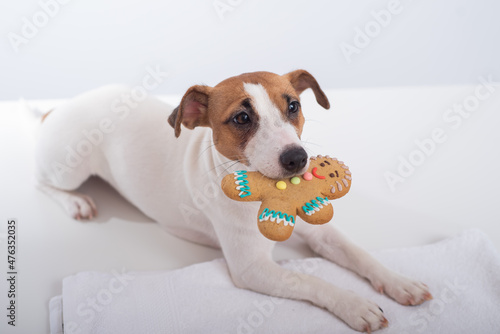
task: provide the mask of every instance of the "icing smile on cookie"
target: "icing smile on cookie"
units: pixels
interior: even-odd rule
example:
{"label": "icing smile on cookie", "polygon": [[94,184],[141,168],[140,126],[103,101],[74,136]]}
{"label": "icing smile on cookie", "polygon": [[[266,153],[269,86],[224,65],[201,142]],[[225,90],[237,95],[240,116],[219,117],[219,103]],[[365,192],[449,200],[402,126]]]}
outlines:
{"label": "icing smile on cookie", "polygon": [[319,179],[325,179],[325,176],[324,176],[317,174],[317,169],[319,168],[315,167],[312,170],[312,175]]}

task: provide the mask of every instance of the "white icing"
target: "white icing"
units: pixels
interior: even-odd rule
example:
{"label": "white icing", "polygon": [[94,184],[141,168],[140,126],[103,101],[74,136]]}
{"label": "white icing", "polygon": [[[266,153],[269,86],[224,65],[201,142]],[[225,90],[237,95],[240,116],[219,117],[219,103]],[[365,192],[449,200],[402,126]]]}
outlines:
{"label": "white icing", "polygon": [[[241,176],[241,175],[236,172],[232,173],[236,176],[233,178],[237,181],[234,182],[239,186],[236,186],[236,190],[241,190],[242,188],[249,187],[246,185],[239,185],[242,183],[248,180],[244,179],[237,179],[242,177]],[[237,195],[241,197],[243,195],[249,191],[247,190],[243,190],[245,191],[239,191],[241,192]]]}
{"label": "white icing", "polygon": [[337,187],[339,191],[342,191],[343,187],[342,189],[342,186],[339,181],[336,181]]}
{"label": "white icing", "polygon": [[342,181],[346,188],[348,187],[348,183],[346,179],[342,179]]}
{"label": "white icing", "polygon": [[329,201],[319,202],[318,200],[318,207],[314,207],[314,210],[312,211],[305,212],[307,216],[308,215],[309,216],[319,211],[324,207],[331,204]]}
{"label": "white icing", "polygon": [[[349,176],[347,175],[346,174],[345,179],[350,180],[351,180],[353,179]],[[347,172],[346,171],[346,173],[347,173]]]}
{"label": "white icing", "polygon": [[268,220],[272,222],[276,222],[278,224],[283,223],[285,227],[286,226],[291,225],[289,226],[294,226],[295,224],[292,220],[288,221],[287,221],[285,217],[281,218],[277,214],[276,217],[272,217],[272,213],[265,213],[263,217],[259,219],[259,223],[260,222]]}

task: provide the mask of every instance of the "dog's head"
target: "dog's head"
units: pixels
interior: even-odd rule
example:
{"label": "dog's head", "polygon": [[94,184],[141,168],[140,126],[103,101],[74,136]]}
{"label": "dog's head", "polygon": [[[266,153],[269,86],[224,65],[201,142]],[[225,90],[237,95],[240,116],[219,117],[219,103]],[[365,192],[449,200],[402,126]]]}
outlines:
{"label": "dog's head", "polygon": [[229,159],[237,160],[255,169],[270,178],[281,178],[303,173],[307,170],[308,156],[301,143],[300,138],[304,123],[299,96],[305,89],[312,88],[317,101],[324,109],[329,109],[329,101],[313,76],[305,70],[297,70],[281,76],[268,72],[259,72],[247,73],[226,79],[214,87],[199,85],[190,87],[183,97],[180,104],[169,117],[169,123],[175,130],[176,138],[181,134],[181,124],[190,129],[200,126],[210,127],[213,132],[213,138],[216,150]]}

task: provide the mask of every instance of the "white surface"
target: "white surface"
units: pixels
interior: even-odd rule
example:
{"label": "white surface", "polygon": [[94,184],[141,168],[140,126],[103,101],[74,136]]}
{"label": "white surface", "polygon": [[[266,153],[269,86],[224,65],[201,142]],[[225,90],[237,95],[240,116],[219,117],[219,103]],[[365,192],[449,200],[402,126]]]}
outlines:
{"label": "white surface", "polygon": [[[148,333],[258,333],[358,333],[323,309],[312,307],[310,303],[270,297],[262,294],[236,288],[232,283],[225,261],[217,260],[174,271],[149,273],[127,273],[121,276],[94,272],[83,272],[64,279],[62,299],[55,298],[51,315],[64,319],[65,333],[116,333],[125,334]],[[500,303],[500,254],[493,246],[485,234],[477,230],[468,230],[456,237],[421,247],[387,250],[372,253],[381,262],[403,274],[425,282],[434,293],[434,299],[420,306],[406,307],[376,292],[367,281],[323,259],[314,258],[287,261],[282,265],[289,269],[317,276],[344,289],[355,291],[361,296],[374,302],[383,309],[384,315],[389,320],[389,328],[382,330],[384,334],[496,333],[500,327]],[[296,284],[298,279],[292,275],[285,278],[283,284]],[[61,322],[50,329],[55,334],[63,327]],[[92,308],[88,302],[89,298],[96,301],[97,307]]]}
{"label": "white surface", "polygon": [[[459,128],[453,129],[442,120],[443,113],[455,103],[461,103],[474,91],[475,86],[452,86],[359,90],[335,90],[326,92],[333,107],[328,112],[317,106],[311,93],[303,93],[303,104],[306,120],[304,137],[312,154],[331,154],[343,159],[351,168],[354,182],[349,195],[335,202],[334,224],[353,240],[368,250],[419,245],[439,240],[469,227],[476,227],[488,234],[495,246],[500,249],[500,221],[498,211],[500,180],[499,130],[500,87],[496,86],[494,95],[483,102]],[[20,108],[18,102],[2,102],[0,106],[0,140],[2,160],[0,167],[1,233],[5,233],[7,218],[16,217],[19,222],[19,327],[13,330],[0,321],[0,333],[28,333],[49,332],[48,302],[50,297],[61,293],[61,279],[81,271],[141,270],[168,270],[221,257],[220,251],[192,244],[164,233],[153,223],[100,181],[92,180],[82,187],[82,191],[92,196],[98,205],[99,216],[94,222],[83,223],[69,219],[58,205],[33,187],[33,152],[35,131],[40,121]],[[392,193],[384,179],[384,172],[397,168],[398,155],[406,156],[415,149],[414,140],[428,137],[434,127],[442,127],[449,137],[413,174]],[[277,246],[274,258],[282,259],[313,256],[297,237]],[[47,111],[56,101],[32,103]],[[6,292],[3,279],[0,285],[0,301],[3,306]],[[5,259],[6,244],[0,244],[0,259]],[[168,97],[174,103],[180,97]],[[4,271],[6,263],[2,262],[0,268]]]}
{"label": "white surface", "polygon": [[[119,82],[134,85],[144,76],[147,66],[159,66],[171,74],[158,90],[159,94],[183,93],[193,83],[214,84],[230,76],[244,72],[263,70],[284,73],[296,68],[305,68],[315,75],[324,88],[330,88],[473,83],[477,75],[490,73],[500,80],[500,44],[498,40],[500,2],[489,0],[412,0],[305,1],[297,0],[276,1],[254,0],[107,0],[65,1],[56,14],[15,52],[8,39],[10,33],[22,34],[23,18],[31,22],[34,15],[44,13],[39,3],[57,3],[56,0],[34,0],[14,1],[2,0],[0,4],[0,74],[4,83],[0,90],[0,100],[24,98],[66,98],[111,82]],[[393,2],[400,3],[384,28],[377,24],[372,12],[383,13]],[[359,48],[349,63],[340,48],[343,42]],[[373,30],[372,37],[356,44],[357,28],[365,32],[367,27]],[[230,4],[220,19],[213,3]]]}

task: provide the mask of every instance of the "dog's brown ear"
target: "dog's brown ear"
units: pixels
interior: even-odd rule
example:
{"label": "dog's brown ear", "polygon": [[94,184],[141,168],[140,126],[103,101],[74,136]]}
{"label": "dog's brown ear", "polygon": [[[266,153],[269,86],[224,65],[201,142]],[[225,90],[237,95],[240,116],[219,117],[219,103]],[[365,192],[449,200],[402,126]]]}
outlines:
{"label": "dog's brown ear", "polygon": [[196,85],[189,88],[184,95],[178,107],[174,109],[168,120],[169,124],[174,128],[176,137],[179,137],[181,130],[181,124],[189,129],[193,129],[197,126],[209,126],[208,113],[207,115],[209,96],[212,88],[208,86]]}
{"label": "dog's brown ear", "polygon": [[304,70],[296,70],[283,75],[284,78],[288,79],[296,91],[299,95],[305,90],[309,88],[313,90],[316,100],[323,108],[327,109],[331,108],[328,99],[325,94],[322,90],[314,77],[308,72]]}

